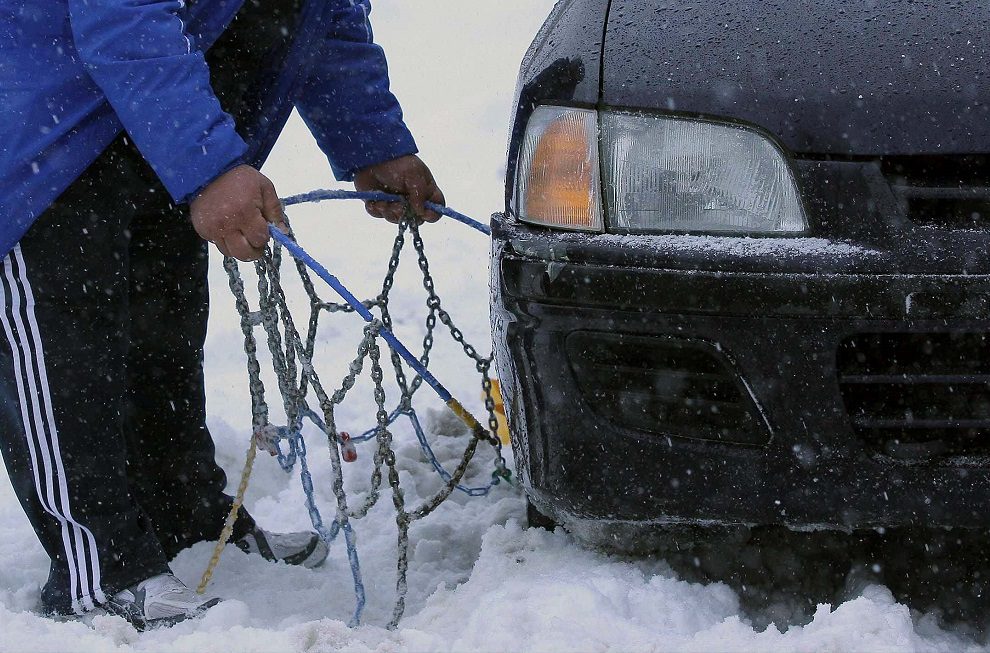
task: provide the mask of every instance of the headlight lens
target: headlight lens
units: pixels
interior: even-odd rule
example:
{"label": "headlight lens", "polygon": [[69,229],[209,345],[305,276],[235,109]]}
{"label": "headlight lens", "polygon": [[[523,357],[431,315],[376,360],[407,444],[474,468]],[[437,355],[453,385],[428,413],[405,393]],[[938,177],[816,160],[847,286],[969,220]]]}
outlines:
{"label": "headlight lens", "polygon": [[795,182],[784,156],[769,140],[752,130],[725,124],[627,113],[603,113],[602,118],[602,140],[607,208],[610,227],[623,231],[689,231],[761,233],[806,231],[806,223]]}
{"label": "headlight lens", "polygon": [[558,228],[604,231],[604,212],[610,232],[645,232],[800,233],[808,229],[795,181],[785,157],[771,141],[754,130],[727,124],[626,112],[604,112],[545,106],[537,108],[529,121],[520,157],[516,206],[521,220]]}

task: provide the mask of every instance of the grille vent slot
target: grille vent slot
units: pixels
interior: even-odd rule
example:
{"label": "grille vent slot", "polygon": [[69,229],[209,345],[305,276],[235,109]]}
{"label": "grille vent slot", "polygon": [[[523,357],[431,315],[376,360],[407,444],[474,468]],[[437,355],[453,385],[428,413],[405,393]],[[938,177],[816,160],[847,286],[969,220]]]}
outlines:
{"label": "grille vent slot", "polygon": [[884,157],[879,164],[905,214],[915,225],[950,230],[990,230],[990,155],[959,155],[955,156],[906,156]]}
{"label": "grille vent slot", "polygon": [[858,436],[869,451],[903,459],[928,459],[941,456],[990,455],[990,333],[877,333],[855,335],[844,340],[838,348],[837,361],[840,388],[847,413]]}

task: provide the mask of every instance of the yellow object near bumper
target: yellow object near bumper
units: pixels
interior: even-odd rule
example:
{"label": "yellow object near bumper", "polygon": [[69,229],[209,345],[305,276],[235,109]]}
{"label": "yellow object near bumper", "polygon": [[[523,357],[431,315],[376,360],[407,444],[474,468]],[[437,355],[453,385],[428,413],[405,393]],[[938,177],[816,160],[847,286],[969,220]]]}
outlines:
{"label": "yellow object near bumper", "polygon": [[[501,393],[499,381],[494,379],[492,381],[492,396],[495,402],[495,414],[498,426],[497,432],[500,442],[504,445],[510,445],[510,436],[504,404],[504,401]],[[484,399],[484,392],[481,397]]]}

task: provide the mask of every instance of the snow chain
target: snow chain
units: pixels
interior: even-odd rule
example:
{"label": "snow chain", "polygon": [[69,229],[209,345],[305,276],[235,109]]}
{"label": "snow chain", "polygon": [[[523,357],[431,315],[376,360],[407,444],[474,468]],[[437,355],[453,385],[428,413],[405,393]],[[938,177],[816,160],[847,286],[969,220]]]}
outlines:
{"label": "snow chain", "polygon": [[[258,310],[252,312],[237,262],[229,257],[224,261],[244,337],[252,410],[253,437],[234,504],[197,591],[204,593],[230,535],[244,496],[258,446],[276,455],[282,468],[288,472],[299,462],[306,503],[314,528],[328,545],[344,530],[355,588],[356,606],[351,625],[359,624],[365,601],[359,563],[350,521],[366,516],[380,498],[383,476],[387,476],[396,513],[398,551],[395,606],[389,627],[394,629],[403,614],[407,589],[409,524],[430,514],[458,488],[474,496],[486,494],[493,486],[510,477],[497,435],[498,420],[491,376],[492,356],[482,357],[453,322],[437,294],[422,239],[415,221],[405,219],[398,227],[381,292],[375,298],[362,302],[365,308],[378,311],[381,317],[366,326],[356,355],[338,389],[329,394],[312,363],[321,313],[354,313],[354,306],[322,300],[306,266],[297,259],[294,266],[311,305],[304,338],[295,325],[281,283],[283,247],[276,242],[254,265],[258,280]],[[487,431],[453,399],[447,404],[471,426],[471,437],[455,470],[445,471],[426,442],[411,401],[425,380],[419,373],[409,382],[402,359],[393,347],[389,356],[399,393],[398,406],[391,414],[387,409],[379,339],[380,329],[392,330],[389,297],[408,234],[410,234],[427,297],[426,332],[419,361],[425,369],[429,362],[438,322],[446,328],[479,372],[489,424]],[[335,408],[343,401],[369,360],[377,411],[375,428],[352,440],[376,440],[368,495],[360,507],[350,508],[343,484],[342,455],[353,443],[342,437],[335,422]],[[428,456],[446,482],[441,490],[414,509],[407,509],[392,444],[391,424],[401,416],[410,417]],[[302,426],[307,419],[326,434],[332,469],[331,488],[336,500],[336,517],[327,527],[316,506],[312,480],[308,470]],[[265,385],[262,381],[255,334],[257,326],[264,330],[288,425],[282,428],[270,424]],[[491,482],[482,488],[466,488],[460,484],[481,440],[491,445],[494,453],[494,469]],[[319,411],[310,408],[310,395],[315,398]],[[284,439],[289,445],[285,453],[278,443]]]}

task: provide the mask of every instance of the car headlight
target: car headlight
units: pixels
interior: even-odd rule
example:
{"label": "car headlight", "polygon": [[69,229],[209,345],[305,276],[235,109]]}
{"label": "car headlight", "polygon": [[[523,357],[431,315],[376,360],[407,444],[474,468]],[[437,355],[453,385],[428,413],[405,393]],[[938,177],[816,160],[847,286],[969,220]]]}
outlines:
{"label": "car headlight", "polygon": [[797,186],[785,156],[773,142],[755,130],[730,124],[629,112],[587,110],[544,106],[536,108],[528,124],[518,166],[517,213],[523,221],[559,228],[604,231],[627,232],[801,233],[808,229]]}

